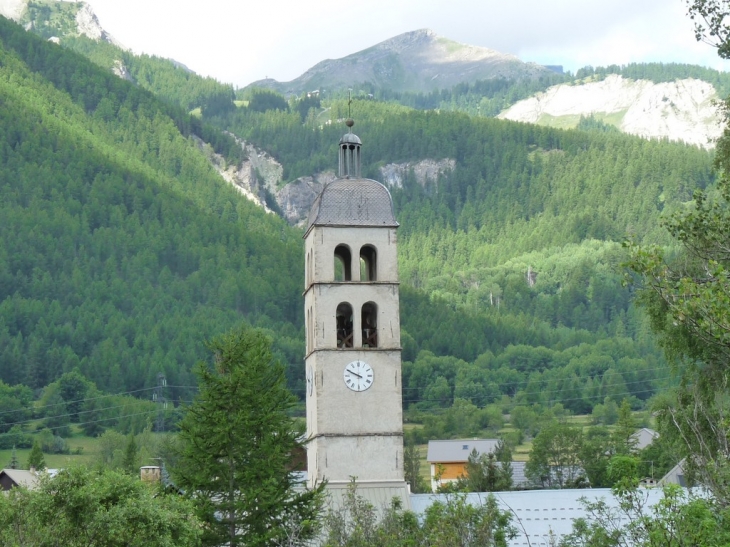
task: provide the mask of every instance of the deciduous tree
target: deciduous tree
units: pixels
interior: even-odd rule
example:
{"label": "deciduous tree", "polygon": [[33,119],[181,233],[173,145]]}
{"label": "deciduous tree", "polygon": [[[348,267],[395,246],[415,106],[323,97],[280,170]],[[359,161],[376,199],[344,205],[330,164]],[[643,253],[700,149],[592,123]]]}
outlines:
{"label": "deciduous tree", "polygon": [[32,491],[22,488],[15,488],[5,496],[0,496],[0,542],[4,545],[35,547],[62,545],[69,547],[95,546],[102,547],[192,547],[200,545],[201,526],[194,514],[192,504],[176,495],[167,495],[151,486],[125,474],[109,470],[92,471],[80,467],[63,470],[52,478],[47,475],[41,477],[39,487]]}
{"label": "deciduous tree", "polygon": [[582,433],[580,429],[567,423],[555,420],[545,425],[534,439],[529,461],[526,466],[526,473],[530,479],[551,488],[558,488],[573,487],[581,482],[585,474],[581,466],[580,454],[582,443]]}

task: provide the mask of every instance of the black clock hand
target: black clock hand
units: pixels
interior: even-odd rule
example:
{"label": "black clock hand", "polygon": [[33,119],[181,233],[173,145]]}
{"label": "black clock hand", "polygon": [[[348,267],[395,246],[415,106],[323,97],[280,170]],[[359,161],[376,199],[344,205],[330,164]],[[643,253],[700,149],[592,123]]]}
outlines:
{"label": "black clock hand", "polygon": [[349,373],[356,376],[361,379],[362,379],[362,376],[354,372],[355,371],[348,370]]}

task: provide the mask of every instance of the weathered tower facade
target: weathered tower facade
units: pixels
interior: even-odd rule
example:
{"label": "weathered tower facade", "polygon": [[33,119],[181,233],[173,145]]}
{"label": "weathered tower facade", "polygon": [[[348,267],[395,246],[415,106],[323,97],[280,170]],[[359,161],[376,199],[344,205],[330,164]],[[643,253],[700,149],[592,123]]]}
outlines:
{"label": "weathered tower facade", "polygon": [[312,205],[304,238],[306,255],[305,290],[307,410],[308,452],[308,474],[310,485],[326,479],[331,490],[343,489],[356,476],[359,491],[375,502],[388,501],[394,496],[405,497],[406,490],[404,481],[399,304],[396,223],[389,191],[378,182],[360,177],[360,139],[350,132],[344,135],[339,144],[339,178],[327,185]]}

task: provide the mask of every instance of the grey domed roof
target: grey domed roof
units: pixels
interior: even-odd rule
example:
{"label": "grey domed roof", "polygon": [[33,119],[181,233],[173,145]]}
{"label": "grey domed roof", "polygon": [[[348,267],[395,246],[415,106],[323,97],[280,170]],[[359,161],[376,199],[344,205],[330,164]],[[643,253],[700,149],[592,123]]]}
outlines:
{"label": "grey domed roof", "polygon": [[362,144],[360,138],[356,135],[352,133],[347,133],[342,136],[340,140],[340,145],[345,143],[350,144],[356,144],[360,145]]}
{"label": "grey domed roof", "polygon": [[353,226],[394,227],[398,226],[393,210],[392,199],[387,188],[374,180],[357,178],[359,179],[338,179],[327,185],[316,199],[310,210],[307,227],[307,231],[313,226]]}

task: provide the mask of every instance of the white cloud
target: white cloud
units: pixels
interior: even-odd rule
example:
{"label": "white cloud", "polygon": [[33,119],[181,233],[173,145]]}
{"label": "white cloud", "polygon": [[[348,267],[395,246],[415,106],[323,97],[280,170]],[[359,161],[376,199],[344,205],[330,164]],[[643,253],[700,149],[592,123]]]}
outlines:
{"label": "white cloud", "polygon": [[340,0],[265,0],[254,3],[231,0],[180,0],[173,4],[159,0],[87,0],[99,16],[102,26],[135,51],[174,58],[199,73],[241,86],[266,76],[284,81],[293,79],[320,60],[345,56],[401,33],[420,28],[429,28],[453,40],[515,54],[524,60],[550,64],[561,64],[571,71],[589,64],[594,66],[644,61],[687,62],[727,69],[728,64],[718,60],[712,47],[696,43],[683,0],[512,0],[375,0],[347,3]]}

